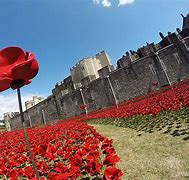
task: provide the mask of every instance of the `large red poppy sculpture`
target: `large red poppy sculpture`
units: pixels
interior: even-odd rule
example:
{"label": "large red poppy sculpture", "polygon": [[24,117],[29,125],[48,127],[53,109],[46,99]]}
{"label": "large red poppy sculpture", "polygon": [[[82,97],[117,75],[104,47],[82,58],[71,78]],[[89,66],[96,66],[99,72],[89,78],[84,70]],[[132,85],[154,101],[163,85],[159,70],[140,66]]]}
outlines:
{"label": "large red poppy sculpture", "polygon": [[31,83],[31,79],[35,77],[37,75],[38,71],[38,64],[33,53],[25,52],[20,48],[18,47],[9,47],[2,49],[0,52],[0,92],[10,88],[15,89],[19,88],[30,83]]}
{"label": "large red poppy sculpture", "polygon": [[36,164],[33,156],[29,142],[28,137],[25,126],[24,117],[22,107],[21,97],[20,92],[20,88],[32,82],[30,81],[37,75],[38,71],[38,62],[37,62],[33,53],[25,52],[20,48],[19,47],[15,47],[11,46],[13,47],[8,47],[1,50],[0,51],[0,92],[1,92],[10,88],[15,89],[17,89],[19,107],[22,125],[26,142],[28,149],[37,178],[39,179],[39,174],[37,170]]}

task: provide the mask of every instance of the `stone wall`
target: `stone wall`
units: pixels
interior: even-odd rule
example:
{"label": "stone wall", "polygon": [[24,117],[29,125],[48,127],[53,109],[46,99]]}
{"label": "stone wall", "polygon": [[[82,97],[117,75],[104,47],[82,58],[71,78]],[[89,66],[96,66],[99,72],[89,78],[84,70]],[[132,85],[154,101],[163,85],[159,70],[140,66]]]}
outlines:
{"label": "stone wall", "polygon": [[[142,58],[138,60],[128,63],[125,67],[119,68],[109,73],[109,82],[107,77],[103,75],[99,78],[93,81],[88,83],[86,82],[82,88],[82,91],[85,103],[86,103],[88,112],[96,110],[116,104],[110,84],[112,85],[116,98],[119,103],[137,96],[143,95],[149,92],[160,88],[184,79],[189,77],[189,37],[180,40],[173,35],[168,38],[171,43],[167,46],[160,49],[153,53],[149,53],[148,56]],[[64,119],[73,116],[79,115],[85,113],[85,110],[81,110],[79,106],[84,103],[79,89],[75,90],[71,90],[68,94],[63,95],[61,89],[57,87],[58,88],[53,89],[53,94],[46,99],[40,103],[24,112],[24,116],[26,121],[26,126],[33,126],[39,124],[45,124],[42,114],[43,109],[45,116],[45,122],[52,122],[58,119]],[[10,123],[12,129],[16,129],[21,127],[20,118],[21,117],[17,116],[12,118]]]}
{"label": "stone wall", "polygon": [[[43,124],[47,123],[52,122],[59,119],[58,114],[58,110],[57,112],[55,100],[53,97],[54,96],[49,96],[48,98],[36,105],[30,108],[24,112],[24,117],[26,126],[28,127],[32,127],[36,125]],[[12,130],[14,129],[18,129],[22,127],[21,124],[21,120],[20,115],[18,115],[16,116],[10,120],[10,125]],[[44,117],[42,112],[42,111],[44,112]]]}
{"label": "stone wall", "polygon": [[[178,81],[185,79],[187,77],[189,77],[189,51],[186,46],[182,41],[179,41],[170,45],[164,49],[161,49],[158,53],[165,67],[166,73],[167,71],[167,76],[168,76],[171,83],[171,84]],[[185,40],[184,40],[189,47],[189,38],[185,38]]]}

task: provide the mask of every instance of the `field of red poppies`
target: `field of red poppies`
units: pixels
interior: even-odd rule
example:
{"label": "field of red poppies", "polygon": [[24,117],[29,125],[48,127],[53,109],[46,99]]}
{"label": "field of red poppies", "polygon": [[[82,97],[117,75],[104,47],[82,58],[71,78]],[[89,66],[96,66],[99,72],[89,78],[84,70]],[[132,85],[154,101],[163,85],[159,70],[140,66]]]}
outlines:
{"label": "field of red poppies", "polygon": [[[160,90],[144,96],[138,97],[132,100],[126,101],[119,105],[119,108],[113,107],[95,112],[91,113],[84,117],[83,116],[72,118],[62,121],[61,121],[54,125],[50,125],[40,128],[39,127],[35,128],[27,129],[32,149],[41,179],[63,180],[70,179],[94,179],[119,180],[123,174],[121,170],[116,168],[116,164],[120,159],[112,145],[112,141],[102,136],[92,127],[80,121],[88,119],[106,118],[109,117],[113,118],[134,116],[138,114],[147,115],[156,115],[160,112],[170,110],[176,111],[189,106],[189,80],[185,81],[174,85],[165,89]],[[37,179],[31,164],[31,160],[26,146],[22,130],[18,130],[12,132],[0,133],[1,138],[0,141],[0,179],[9,179],[13,180],[18,178],[25,179]]]}
{"label": "field of red poppies", "polygon": [[[68,122],[63,124],[58,124],[54,126],[49,126],[42,128],[38,128],[28,129],[29,138],[37,166],[41,179],[63,180],[74,179],[120,179],[123,172],[115,167],[116,163],[120,160],[115,150],[112,146],[112,141],[102,136],[92,127],[83,123]],[[13,180],[18,178],[25,179],[37,179],[31,164],[31,160],[26,146],[22,130],[11,132],[1,133],[0,146],[0,179],[9,179]]]}

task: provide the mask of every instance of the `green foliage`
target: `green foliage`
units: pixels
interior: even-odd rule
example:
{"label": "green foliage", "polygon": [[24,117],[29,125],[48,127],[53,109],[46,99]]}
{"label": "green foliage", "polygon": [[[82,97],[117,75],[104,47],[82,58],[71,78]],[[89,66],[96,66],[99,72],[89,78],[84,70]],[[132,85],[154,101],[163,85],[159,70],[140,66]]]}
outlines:
{"label": "green foliage", "polygon": [[142,132],[151,133],[154,131],[161,131],[162,133],[169,134],[176,136],[184,135],[183,138],[185,138],[185,136],[189,136],[189,108],[184,108],[186,109],[181,109],[177,111],[163,111],[159,113],[159,114],[155,116],[151,115],[138,115],[132,116],[125,118],[105,118],[88,120],[87,123],[92,124],[96,124],[111,125],[120,127],[131,128],[137,131],[138,132]]}

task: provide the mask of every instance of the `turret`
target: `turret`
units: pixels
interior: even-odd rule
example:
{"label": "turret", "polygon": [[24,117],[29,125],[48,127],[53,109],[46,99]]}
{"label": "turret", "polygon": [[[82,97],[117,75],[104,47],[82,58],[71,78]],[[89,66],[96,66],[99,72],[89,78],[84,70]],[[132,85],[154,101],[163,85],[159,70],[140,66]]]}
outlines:
{"label": "turret", "polygon": [[177,33],[180,34],[181,32],[180,28],[176,28]]}
{"label": "turret", "polygon": [[162,32],[159,32],[159,34],[162,40],[165,38]]}
{"label": "turret", "polygon": [[187,29],[189,29],[189,12],[186,17],[182,14],[181,15],[183,18],[183,25],[182,30]]}

